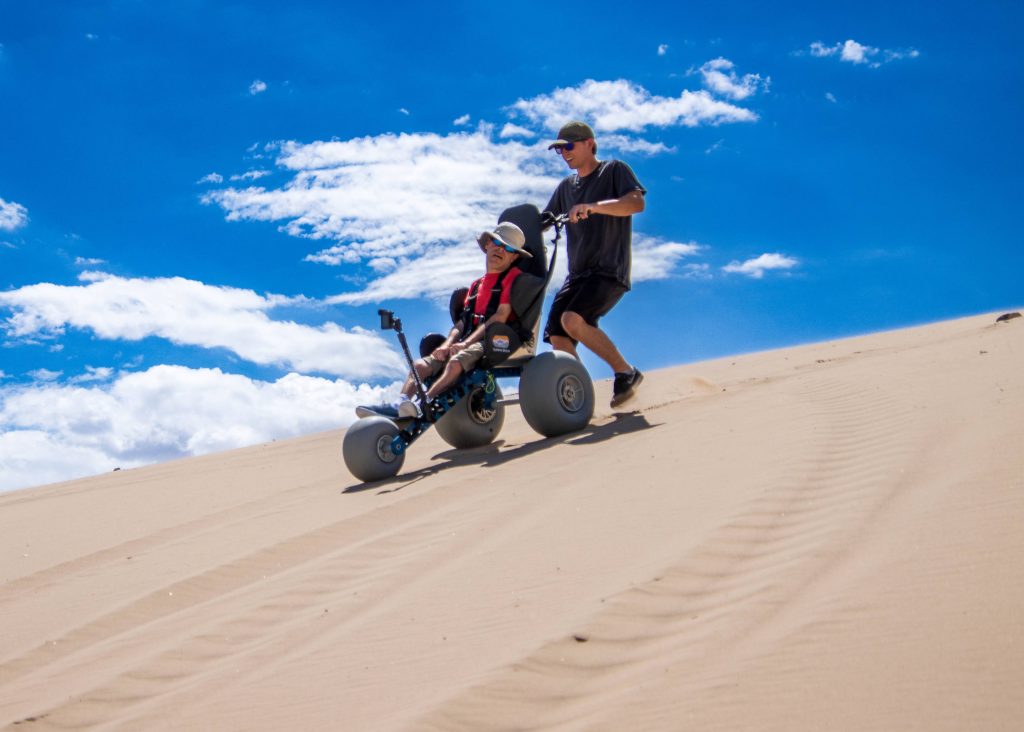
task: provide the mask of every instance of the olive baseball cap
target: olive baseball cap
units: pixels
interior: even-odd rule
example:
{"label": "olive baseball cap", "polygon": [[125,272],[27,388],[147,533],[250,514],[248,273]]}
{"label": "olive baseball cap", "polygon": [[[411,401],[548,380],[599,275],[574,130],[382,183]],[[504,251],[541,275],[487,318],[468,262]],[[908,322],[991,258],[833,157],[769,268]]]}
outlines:
{"label": "olive baseball cap", "polygon": [[558,139],[551,143],[548,147],[548,149],[593,138],[595,137],[594,133],[591,127],[582,121],[571,121],[562,126],[558,133]]}

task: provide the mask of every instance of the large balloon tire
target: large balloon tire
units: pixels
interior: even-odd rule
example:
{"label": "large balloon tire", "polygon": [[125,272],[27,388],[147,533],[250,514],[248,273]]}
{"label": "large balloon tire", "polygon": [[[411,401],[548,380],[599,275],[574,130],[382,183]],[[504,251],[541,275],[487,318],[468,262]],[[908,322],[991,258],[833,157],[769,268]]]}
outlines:
{"label": "large balloon tire", "polygon": [[483,446],[491,443],[496,439],[502,428],[505,417],[505,406],[497,403],[502,397],[500,387],[495,383],[494,402],[492,409],[487,409],[484,403],[484,387],[477,387],[447,412],[435,425],[438,433],[445,442],[457,449],[465,449]]}
{"label": "large balloon tire", "polygon": [[563,352],[552,351],[539,354],[525,365],[520,380],[520,405],[526,421],[536,431],[546,437],[553,437],[584,429],[589,423],[593,415],[595,403],[593,383],[587,370],[579,360]]}
{"label": "large balloon tire", "polygon": [[395,454],[391,446],[391,441],[399,432],[398,426],[384,417],[368,417],[355,422],[346,432],[343,443],[343,454],[346,465],[353,476],[365,482],[369,482],[395,476],[400,470],[405,460],[405,453]]}

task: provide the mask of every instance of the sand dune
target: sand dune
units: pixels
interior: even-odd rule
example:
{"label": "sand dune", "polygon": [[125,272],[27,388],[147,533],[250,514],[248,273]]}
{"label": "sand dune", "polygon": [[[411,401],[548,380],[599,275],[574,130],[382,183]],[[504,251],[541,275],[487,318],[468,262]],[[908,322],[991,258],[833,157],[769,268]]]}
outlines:
{"label": "sand dune", "polygon": [[[340,431],[0,496],[0,729],[422,730],[540,729],[595,730],[1018,730],[1024,722],[1024,319],[997,324],[993,314],[898,331],[651,372],[630,413],[601,409],[586,432],[542,440],[512,408],[496,446],[453,452],[432,432],[414,446],[398,479],[369,485],[355,483],[340,458]],[[606,405],[611,386],[598,383],[599,404]]]}

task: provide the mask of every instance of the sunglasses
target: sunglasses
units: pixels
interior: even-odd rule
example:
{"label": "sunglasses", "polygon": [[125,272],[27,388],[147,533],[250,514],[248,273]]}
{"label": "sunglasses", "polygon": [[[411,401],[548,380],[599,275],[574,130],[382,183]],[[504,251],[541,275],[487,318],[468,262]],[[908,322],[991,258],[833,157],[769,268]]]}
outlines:
{"label": "sunglasses", "polygon": [[503,249],[507,252],[517,254],[518,250],[514,248],[509,245],[492,238],[489,239],[489,244]]}
{"label": "sunglasses", "polygon": [[560,155],[564,149],[564,151],[571,151],[575,148],[575,143],[569,142],[562,145],[556,145],[553,149],[554,153]]}

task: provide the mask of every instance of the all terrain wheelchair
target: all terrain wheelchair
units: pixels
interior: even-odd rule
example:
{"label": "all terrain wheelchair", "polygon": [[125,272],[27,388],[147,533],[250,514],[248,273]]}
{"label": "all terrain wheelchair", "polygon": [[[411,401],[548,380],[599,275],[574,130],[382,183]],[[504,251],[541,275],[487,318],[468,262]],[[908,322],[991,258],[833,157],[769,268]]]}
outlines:
{"label": "all terrain wheelchair", "polygon": [[[343,444],[343,457],[351,474],[365,482],[392,477],[401,470],[407,448],[433,425],[446,442],[456,448],[480,447],[494,442],[504,423],[505,407],[517,401],[504,399],[497,380],[519,377],[519,404],[528,425],[547,438],[585,429],[593,415],[595,399],[592,380],[582,363],[568,354],[556,351],[536,354],[544,298],[557,255],[557,245],[567,219],[563,216],[543,219],[536,206],[525,204],[505,210],[498,219],[515,223],[526,235],[525,247],[532,256],[516,263],[523,272],[512,284],[511,303],[518,320],[519,328],[497,323],[488,327],[484,341],[485,356],[471,372],[464,374],[452,387],[428,403],[425,398],[426,385],[418,379],[400,320],[389,310],[379,310],[382,329],[395,331],[416,384],[422,410],[421,416],[394,420],[375,415],[358,420],[346,432]],[[428,355],[445,339],[441,334],[426,335],[420,343],[420,356]],[[466,288],[454,291],[449,308],[453,323],[459,319]],[[555,229],[550,263],[547,258],[543,231],[550,225]],[[519,333],[532,333],[532,338],[523,343]]]}

